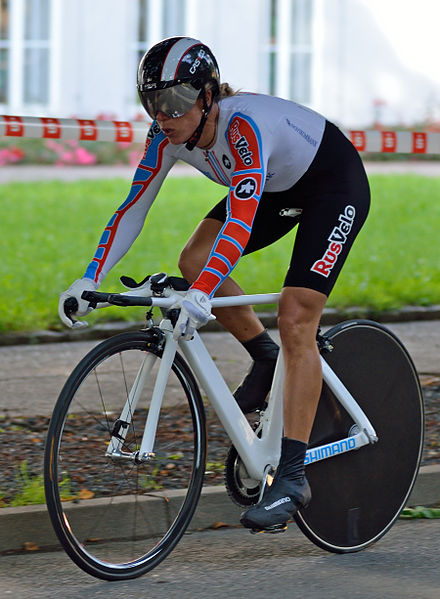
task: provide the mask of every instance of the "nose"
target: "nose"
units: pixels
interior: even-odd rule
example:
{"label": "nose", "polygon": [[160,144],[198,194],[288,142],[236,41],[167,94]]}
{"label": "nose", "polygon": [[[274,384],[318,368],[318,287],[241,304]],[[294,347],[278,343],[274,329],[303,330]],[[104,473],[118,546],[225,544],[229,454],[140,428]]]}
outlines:
{"label": "nose", "polygon": [[162,121],[168,120],[169,118],[166,114],[161,111],[158,111],[155,116],[155,118],[159,123]]}

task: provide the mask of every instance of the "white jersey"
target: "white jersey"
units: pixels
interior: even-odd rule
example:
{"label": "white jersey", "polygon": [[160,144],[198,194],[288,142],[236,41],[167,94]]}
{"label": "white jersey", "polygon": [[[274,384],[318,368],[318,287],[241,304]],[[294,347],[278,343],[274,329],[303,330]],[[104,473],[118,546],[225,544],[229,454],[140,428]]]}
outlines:
{"label": "white jersey", "polygon": [[[246,166],[251,166],[252,155],[261,151],[265,173],[264,191],[273,192],[283,191],[293,186],[308,169],[319,147],[325,127],[325,118],[312,110],[293,102],[270,96],[253,94],[241,94],[226,98],[219,102],[219,115],[217,140],[212,149],[205,151],[196,147],[193,151],[187,151],[184,145],[169,147],[169,154],[192,165],[212,180],[223,185],[230,186],[233,173],[236,167],[235,153],[228,138],[228,130],[236,117],[240,120],[244,117],[252,128],[256,138],[243,140],[241,147],[242,155],[246,156],[246,146],[249,152]],[[257,144],[258,148],[249,146],[253,142]]]}
{"label": "white jersey", "polygon": [[127,251],[141,231],[147,214],[169,170],[178,159],[190,164],[212,180],[229,188],[227,219],[214,245],[206,266],[192,287],[202,290],[211,296],[232,270],[243,252],[252,229],[252,223],[263,191],[276,192],[287,190],[297,182],[311,165],[322,139],[326,122],[323,116],[301,105],[275,97],[255,94],[239,94],[219,101],[219,117],[216,143],[209,151],[195,147],[191,152],[183,145],[172,145],[156,123],[152,123],[147,138],[145,153],[136,171],[129,195],[110,220],[101,238],[95,255],[84,276],[100,283],[108,271]]}

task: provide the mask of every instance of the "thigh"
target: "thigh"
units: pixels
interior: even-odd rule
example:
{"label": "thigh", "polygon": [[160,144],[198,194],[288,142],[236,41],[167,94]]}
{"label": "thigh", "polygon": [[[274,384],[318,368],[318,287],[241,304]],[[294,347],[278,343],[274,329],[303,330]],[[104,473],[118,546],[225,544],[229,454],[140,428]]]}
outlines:
{"label": "thigh", "polygon": [[210,218],[207,216],[200,222],[187,242],[182,251],[182,255],[186,256],[190,255],[195,258],[206,261],[209,255],[215,241],[224,223],[214,218]]}
{"label": "thigh", "polygon": [[328,296],[334,285],[356,237],[365,221],[368,214],[370,199],[368,183],[361,179],[358,186],[351,186],[350,192],[336,192],[325,194],[309,199],[302,213],[296,237],[290,265],[285,281],[285,286],[304,287],[318,291]]}
{"label": "thigh", "polygon": [[[280,192],[263,192],[253,223],[250,237],[243,253],[243,255],[249,254],[268,246],[275,242],[291,231],[299,223],[299,216],[285,216],[286,210],[292,207],[295,203],[295,199],[296,195],[290,190]],[[206,215],[205,220],[215,219],[224,223],[226,219],[227,209],[227,197],[225,197]]]}

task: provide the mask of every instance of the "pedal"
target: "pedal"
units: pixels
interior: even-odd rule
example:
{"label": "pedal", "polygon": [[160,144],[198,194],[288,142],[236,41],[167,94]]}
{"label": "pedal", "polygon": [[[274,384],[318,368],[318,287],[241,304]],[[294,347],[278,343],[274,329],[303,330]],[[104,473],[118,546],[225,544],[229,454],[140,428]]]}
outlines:
{"label": "pedal", "polygon": [[283,524],[278,524],[262,529],[256,529],[254,528],[250,530],[251,535],[252,534],[265,533],[272,534],[276,534],[285,532],[287,529],[287,523],[281,523]]}

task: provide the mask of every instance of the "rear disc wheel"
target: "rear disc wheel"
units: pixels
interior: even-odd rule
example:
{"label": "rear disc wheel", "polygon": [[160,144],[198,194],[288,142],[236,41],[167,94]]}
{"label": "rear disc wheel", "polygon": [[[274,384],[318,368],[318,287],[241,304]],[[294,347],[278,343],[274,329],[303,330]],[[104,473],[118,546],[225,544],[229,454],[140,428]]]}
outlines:
{"label": "rear disc wheel", "polygon": [[[378,442],[347,453],[310,464],[305,468],[312,490],[312,500],[308,508],[299,512],[295,518],[300,529],[317,545],[329,551],[343,553],[361,550],[384,535],[396,520],[405,506],[417,476],[423,447],[424,415],[421,386],[414,364],[401,342],[385,327],[369,321],[354,321],[334,326],[326,335],[335,349],[323,356],[356,400],[376,430]],[[352,419],[336,399],[328,387],[324,384],[308,448],[339,440],[356,433]]]}

